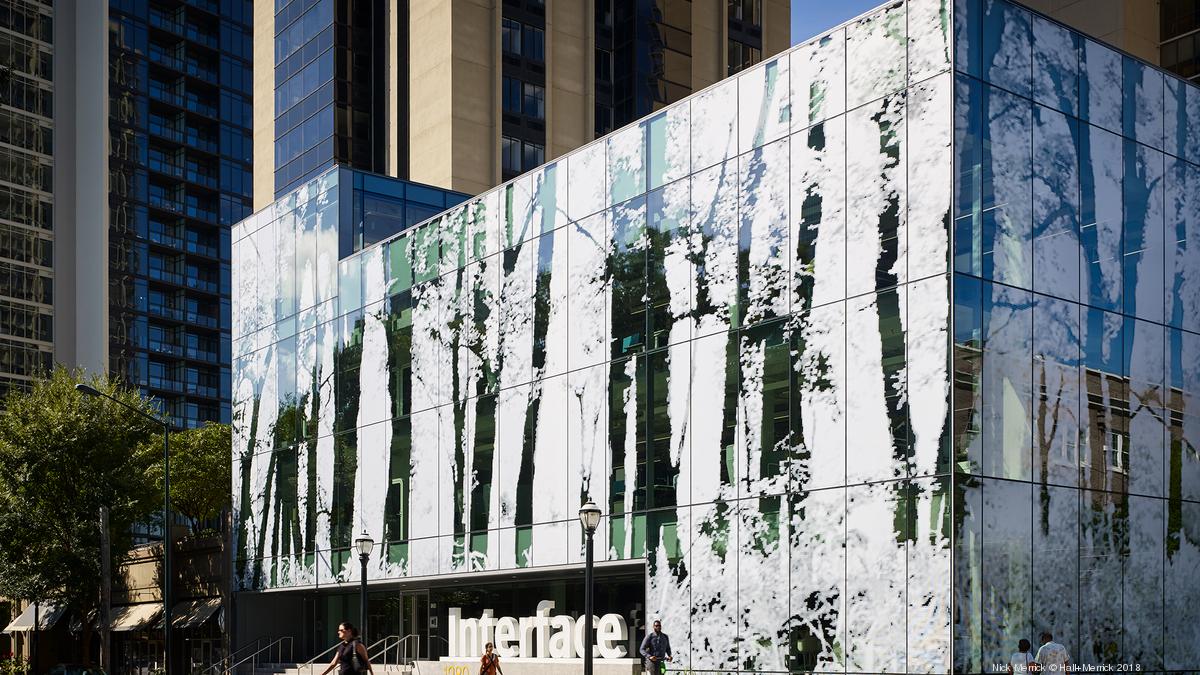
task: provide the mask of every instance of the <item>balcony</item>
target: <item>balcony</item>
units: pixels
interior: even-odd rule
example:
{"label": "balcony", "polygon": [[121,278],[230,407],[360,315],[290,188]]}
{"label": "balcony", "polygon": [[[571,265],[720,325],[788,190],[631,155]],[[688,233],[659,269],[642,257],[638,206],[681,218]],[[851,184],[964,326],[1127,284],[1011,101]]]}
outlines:
{"label": "balcony", "polygon": [[213,258],[219,258],[219,253],[217,247],[199,242],[192,241],[188,241],[184,250],[190,253],[207,256]]}
{"label": "balcony", "polygon": [[216,177],[200,171],[194,168],[188,168],[184,174],[184,178],[189,181],[215,190],[218,186],[218,181]]}
{"label": "balcony", "polygon": [[208,386],[196,383],[187,383],[185,387],[185,393],[192,395],[196,395],[211,398],[219,398],[217,387]]}
{"label": "balcony", "polygon": [[161,231],[151,229],[148,233],[148,237],[150,241],[177,249],[182,249],[184,245],[184,240],[180,237]]}
{"label": "balcony", "polygon": [[183,95],[172,90],[168,87],[156,82],[152,80],[151,82],[149,94],[151,98],[178,107],[184,107],[184,99]]}
{"label": "balcony", "polygon": [[219,292],[219,288],[217,282],[195,277],[188,277],[186,280],[186,286],[189,288],[215,294]]}
{"label": "balcony", "polygon": [[183,143],[185,139],[184,133],[180,130],[168,125],[155,121],[153,116],[148,126],[149,133],[164,139],[179,143]]}
{"label": "balcony", "polygon": [[179,381],[169,378],[150,375],[148,378],[148,386],[156,389],[177,392],[184,392],[184,385]]}
{"label": "balcony", "polygon": [[180,285],[184,285],[184,276],[180,273],[154,268],[150,268],[147,276],[151,279]]}
{"label": "balcony", "polygon": [[219,362],[219,355],[215,352],[207,350],[190,347],[185,349],[185,355],[187,358],[214,364]]}
{"label": "balcony", "polygon": [[184,320],[190,323],[200,326],[214,329],[219,328],[217,318],[191,311],[184,313]]}
{"label": "balcony", "polygon": [[179,57],[153,45],[149,51],[149,57],[151,61],[160,65],[202,80],[214,85],[219,84],[219,79],[216,71],[194,59]]}
{"label": "balcony", "polygon": [[156,354],[162,354],[166,356],[183,356],[183,348],[178,345],[174,345],[167,342],[157,342],[151,339],[150,344],[150,350]]}
{"label": "balcony", "polygon": [[217,37],[201,30],[195,26],[184,21],[180,18],[170,16],[160,11],[152,9],[149,14],[149,25],[164,30],[185,38],[193,42],[217,49],[219,44]]}
{"label": "balcony", "polygon": [[185,320],[185,314],[182,309],[159,304],[149,304],[147,308],[147,313],[161,317],[181,321]]}
{"label": "balcony", "polygon": [[165,195],[155,194],[152,190],[148,198],[150,205],[164,210],[181,213],[185,210],[182,201]]}
{"label": "balcony", "polygon": [[201,136],[197,130],[190,128],[186,131],[184,142],[190,146],[216,155],[219,151],[218,144],[216,140],[209,139]]}

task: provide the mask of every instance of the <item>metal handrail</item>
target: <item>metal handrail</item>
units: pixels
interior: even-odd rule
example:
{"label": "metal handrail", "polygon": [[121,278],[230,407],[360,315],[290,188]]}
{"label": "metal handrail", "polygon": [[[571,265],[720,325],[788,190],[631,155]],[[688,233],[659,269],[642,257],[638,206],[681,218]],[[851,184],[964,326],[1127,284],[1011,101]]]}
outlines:
{"label": "metal handrail", "polygon": [[[402,640],[399,635],[389,635],[377,641],[366,648],[368,661],[375,663],[375,658],[370,651],[374,648],[383,643],[383,647],[378,653],[377,651],[375,656],[382,655],[382,660],[379,665],[388,666],[387,655],[392,646],[398,646]],[[393,645],[391,641],[395,641]]]}
{"label": "metal handrail", "polygon": [[[397,645],[400,657],[398,660],[401,665],[407,665],[410,661],[405,644],[411,639],[415,639],[419,640],[421,636],[418,634],[410,634],[403,637]],[[412,659],[414,661],[417,659],[421,658],[419,652],[420,644],[418,640],[416,652]]]}
{"label": "metal handrail", "polygon": [[227,668],[224,672],[227,675],[233,672],[240,666],[250,661],[252,671],[257,669],[257,667],[260,662],[258,657],[262,654],[267,653],[273,648],[277,648],[276,653],[279,657],[274,661],[261,661],[263,663],[282,663],[282,646],[285,641],[288,645],[289,661],[294,652],[294,642],[292,636],[283,636],[273,640],[265,646]]}
{"label": "metal handrail", "polygon": [[297,668],[298,673],[307,667],[310,674],[313,666],[318,660],[323,660],[323,657],[337,649],[342,643],[339,641],[330,647],[308,661],[298,665]]}
{"label": "metal handrail", "polygon": [[239,648],[233,652],[223,657],[207,668],[201,671],[201,675],[214,675],[217,673],[228,672],[227,664],[231,662],[249,649],[259,647],[264,640],[270,640],[269,636],[260,636],[249,643]]}

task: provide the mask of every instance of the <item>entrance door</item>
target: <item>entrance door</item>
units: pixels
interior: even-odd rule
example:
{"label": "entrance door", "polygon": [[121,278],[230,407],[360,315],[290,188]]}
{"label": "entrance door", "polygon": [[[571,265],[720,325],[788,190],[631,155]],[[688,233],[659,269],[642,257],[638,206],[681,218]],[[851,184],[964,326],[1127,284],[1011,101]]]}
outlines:
{"label": "entrance door", "polygon": [[402,655],[406,660],[427,659],[434,658],[435,654],[431,651],[429,623],[429,596],[428,591],[401,592],[400,604],[402,623]]}
{"label": "entrance door", "polygon": [[[366,646],[375,645],[386,638],[393,636],[397,638],[403,636],[401,621],[401,599],[396,590],[368,592],[368,599],[367,634],[362,635]],[[384,644],[378,644],[372,651],[372,657],[383,648]],[[394,654],[388,657],[394,660]],[[388,643],[395,643],[394,639]]]}

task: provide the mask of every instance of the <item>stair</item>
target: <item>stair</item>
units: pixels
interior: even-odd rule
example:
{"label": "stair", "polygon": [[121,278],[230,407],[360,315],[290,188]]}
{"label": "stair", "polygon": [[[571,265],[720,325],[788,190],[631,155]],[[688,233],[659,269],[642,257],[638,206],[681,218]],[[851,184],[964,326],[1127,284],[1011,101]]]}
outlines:
{"label": "stair", "polygon": [[[290,663],[268,663],[259,665],[252,670],[248,669],[244,671],[248,675],[319,675],[328,664],[313,665],[311,672],[309,667],[299,668],[300,664]],[[375,675],[410,675],[413,671],[413,666],[409,664],[371,664]]]}

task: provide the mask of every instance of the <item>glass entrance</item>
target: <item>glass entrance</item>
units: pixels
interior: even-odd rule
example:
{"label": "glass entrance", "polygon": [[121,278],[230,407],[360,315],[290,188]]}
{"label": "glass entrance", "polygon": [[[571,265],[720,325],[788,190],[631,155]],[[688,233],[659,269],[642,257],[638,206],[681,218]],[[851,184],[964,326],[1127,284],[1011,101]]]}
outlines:
{"label": "glass entrance", "polygon": [[[401,621],[401,599],[396,590],[368,592],[368,600],[367,633],[362,636],[365,645],[374,647],[371,651],[373,656],[384,648],[385,644],[376,644],[386,638],[394,636],[398,638],[403,636]],[[394,654],[388,656],[394,659]]]}
{"label": "glass entrance", "polygon": [[402,623],[402,629],[400,633],[402,637],[401,653],[408,661],[435,658],[434,650],[431,650],[429,624],[429,591],[414,591],[412,592],[402,592],[400,596],[400,615]]}

